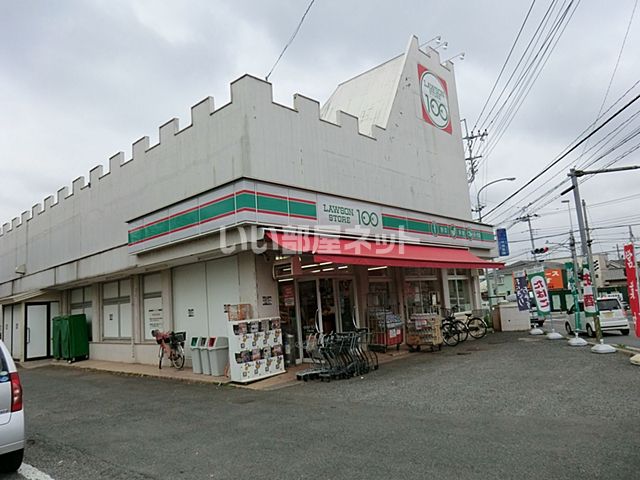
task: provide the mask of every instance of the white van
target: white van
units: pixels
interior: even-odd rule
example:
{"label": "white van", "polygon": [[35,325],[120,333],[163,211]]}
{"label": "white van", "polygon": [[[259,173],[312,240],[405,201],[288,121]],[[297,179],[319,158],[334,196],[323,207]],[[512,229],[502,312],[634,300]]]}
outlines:
{"label": "white van", "polygon": [[[626,317],[625,312],[619,299],[615,297],[598,297],[597,304],[599,313],[601,329],[603,332],[619,330],[622,335],[628,335],[630,330],[628,319]],[[579,303],[581,329],[577,330],[580,333],[586,332],[590,337],[595,337],[595,325],[594,318],[586,315],[584,311],[584,306],[582,300]],[[575,304],[568,310],[567,320],[565,324],[565,328],[568,334],[572,334],[576,330],[575,326]]]}

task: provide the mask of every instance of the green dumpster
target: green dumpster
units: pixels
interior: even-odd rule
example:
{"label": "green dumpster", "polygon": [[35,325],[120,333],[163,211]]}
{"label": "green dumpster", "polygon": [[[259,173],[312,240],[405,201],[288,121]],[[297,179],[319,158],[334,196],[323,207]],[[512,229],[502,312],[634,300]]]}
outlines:
{"label": "green dumpster", "polygon": [[89,344],[86,317],[83,313],[76,315],[68,315],[55,317],[53,320],[53,356],[57,359],[64,359],[70,362],[88,358],[89,352]]}
{"label": "green dumpster", "polygon": [[[52,321],[52,335],[53,351],[52,353],[55,359],[62,359],[62,340],[61,338],[62,334],[61,330],[63,326],[63,323],[61,317],[54,317]],[[68,326],[68,322],[65,322],[65,325]]]}

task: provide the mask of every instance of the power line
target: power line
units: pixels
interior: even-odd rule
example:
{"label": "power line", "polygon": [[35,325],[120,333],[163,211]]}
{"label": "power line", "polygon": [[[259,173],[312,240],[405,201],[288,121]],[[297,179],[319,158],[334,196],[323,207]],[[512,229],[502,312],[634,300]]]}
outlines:
{"label": "power line", "polygon": [[[571,0],[565,9],[566,1],[559,9],[547,31],[547,25],[551,19],[550,13],[554,10],[555,2],[552,2],[543,19],[521,59],[525,59],[525,65],[512,87],[511,91],[490,121],[488,115],[484,122],[489,121],[489,126],[497,124],[489,140],[483,147],[479,154],[482,158],[478,165],[483,165],[483,171],[487,173],[489,157],[507,131],[537,81],[579,5],[581,0],[575,1],[575,7],[571,10],[575,0]],[[518,70],[517,66],[512,73],[511,79]],[[500,98],[500,96],[492,108],[492,112]],[[534,50],[537,46],[537,51],[534,56]],[[543,33],[546,29],[546,33],[543,39]],[[506,84],[501,95],[506,88]]]}
{"label": "power line", "polygon": [[528,20],[532,10],[537,0],[533,0],[521,25],[517,35],[506,58],[504,63],[484,105],[472,129],[472,133],[474,131],[484,112],[495,90],[512,54],[519,39]]}
{"label": "power line", "polygon": [[513,78],[525,57],[529,49],[541,30],[548,20],[548,17],[554,6],[557,0],[553,0],[548,8],[526,47],[524,51],[514,69],[509,77],[506,82],[484,121],[482,123],[479,128],[482,130],[493,111],[502,97],[509,84]]}
{"label": "power line", "polygon": [[637,95],[623,107],[617,111],[585,137],[572,147],[565,153],[555,160],[547,167],[532,178],[524,185],[509,196],[486,214],[485,217],[489,215],[514,197],[539,178],[550,168],[557,164],[575,150],[586,141],[607,125],[610,122],[619,115],[640,98],[640,94]]}
{"label": "power line", "polygon": [[631,14],[629,20],[627,27],[619,53],[610,79],[602,102],[597,117],[601,114],[609,94],[611,86],[615,77],[620,61],[628,36],[635,12],[638,4],[638,0],[635,0],[634,6]]}
{"label": "power line", "polygon": [[[577,8],[579,1],[568,19],[564,22],[571,5],[561,14],[558,20],[551,29],[532,61],[520,77],[517,84],[512,93],[519,89],[519,91],[496,128],[496,132],[491,140],[484,147],[484,151],[480,152],[486,159],[493,151],[506,132],[538,79],[555,48]],[[509,97],[496,114],[495,121],[500,114],[503,108],[505,108],[509,99]],[[525,81],[524,78],[530,72],[532,72]],[[523,83],[519,83],[521,79]]]}
{"label": "power line", "polygon": [[273,72],[282,57],[287,49],[292,43],[299,31],[308,13],[316,0],[311,0],[306,10],[302,16],[294,32],[288,41],[269,72],[266,76],[264,80],[268,81],[270,76]]}
{"label": "power line", "polygon": [[[640,80],[638,80],[624,92],[618,98],[611,106],[583,130],[559,155],[562,155],[584,135],[591,130],[594,125],[617,105],[631,92],[640,84]],[[608,139],[609,141],[619,133],[619,130],[636,117],[640,112],[637,112],[628,119],[623,122],[597,142],[589,148],[589,151],[594,149],[601,143]],[[565,179],[556,186],[548,191],[540,197],[522,209],[515,215],[521,215],[524,210],[542,199],[565,184],[569,180]],[[509,211],[516,208],[515,205],[508,207],[507,211],[502,214],[506,217]],[[553,161],[544,167],[545,170],[550,169],[553,164]],[[541,189],[545,184],[535,188],[532,193]],[[498,220],[493,223],[503,223],[508,220]],[[541,208],[551,202],[548,202],[540,207]]]}
{"label": "power line", "polygon": [[[611,147],[605,152],[596,156],[592,156],[590,161],[577,168],[581,169],[590,167],[600,160],[604,158],[620,148],[627,142],[640,135],[640,127]],[[569,178],[562,180],[546,191],[537,198],[529,203],[523,208],[528,209],[533,205],[543,200],[554,192],[558,190],[569,182]],[[640,148],[640,143],[637,143],[618,156],[605,164],[603,168],[609,167],[625,158]],[[548,199],[545,203],[541,204],[538,208],[543,208],[562,196],[558,194]],[[584,177],[579,181],[581,185],[593,177]],[[530,192],[533,193],[540,189],[543,185]],[[640,114],[639,111],[634,117]],[[513,221],[516,219],[512,217]]]}

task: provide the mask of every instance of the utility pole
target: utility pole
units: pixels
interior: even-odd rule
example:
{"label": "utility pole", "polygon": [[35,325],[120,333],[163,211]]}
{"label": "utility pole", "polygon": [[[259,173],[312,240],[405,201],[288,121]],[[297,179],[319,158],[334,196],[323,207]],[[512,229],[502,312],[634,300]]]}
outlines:
{"label": "utility pole", "polygon": [[524,216],[517,219],[523,222],[527,222],[529,230],[530,238],[532,253],[534,257],[534,262],[538,262],[536,253],[535,252],[535,246],[532,228],[531,225],[531,218],[534,217],[538,217],[538,215],[536,214],[528,214]]}
{"label": "utility pole", "polygon": [[[623,171],[640,169],[640,165],[588,171],[571,168],[568,175],[571,180],[572,186],[560,193],[562,196],[573,189],[580,234],[582,256],[587,258],[589,273],[593,275],[593,260],[588,247],[585,231],[585,216],[583,210],[580,206],[583,205],[580,196],[578,184],[578,178],[585,175],[605,173]],[[605,344],[602,339],[602,333],[597,308],[597,288],[593,285],[593,294],[596,307],[596,312],[594,322],[596,329],[596,334],[599,344],[592,348],[592,352],[597,353],[612,353],[616,352],[615,348]]]}
{"label": "utility pole", "polygon": [[591,243],[592,245],[586,211],[586,202],[582,199],[582,207],[584,218],[584,223],[587,241],[587,257],[589,272],[591,279],[593,295],[596,306],[596,314],[594,319],[594,323],[596,328],[596,336],[598,343],[603,339],[598,309],[597,308],[597,297],[598,299],[597,286],[595,280],[595,272],[593,266],[593,257]]}
{"label": "utility pole", "polygon": [[587,257],[587,243],[584,226],[584,220],[583,211],[581,207],[582,203],[579,191],[577,179],[578,176],[575,169],[571,167],[569,175],[571,179],[572,183],[572,187],[574,195],[574,203],[576,206],[576,212],[578,221],[578,225],[581,243],[581,253],[582,257]]}
{"label": "utility pole", "polygon": [[[578,274],[579,266],[577,257],[575,237],[573,231],[572,217],[571,216],[570,200],[562,200],[563,203],[567,203],[570,222],[569,243],[572,257],[573,267],[573,286],[572,290],[575,309],[575,318],[576,338],[578,338],[577,332],[581,327],[580,321],[579,296],[579,283]],[[575,343],[575,338],[572,344],[570,340],[570,345],[582,346],[587,344],[583,341]]]}
{"label": "utility pole", "polygon": [[466,119],[462,119],[465,129],[465,137],[462,138],[466,143],[465,159],[468,164],[467,170],[468,184],[470,184],[475,180],[476,170],[478,164],[478,160],[483,157],[480,155],[474,155],[473,148],[476,140],[482,141],[483,143],[488,134],[486,128],[483,133],[479,131],[475,133],[473,131],[469,134]]}

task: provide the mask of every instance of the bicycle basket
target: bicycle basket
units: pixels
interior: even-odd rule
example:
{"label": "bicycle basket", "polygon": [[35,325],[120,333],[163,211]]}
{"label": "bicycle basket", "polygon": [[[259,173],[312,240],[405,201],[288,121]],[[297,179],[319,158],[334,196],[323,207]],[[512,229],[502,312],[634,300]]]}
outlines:
{"label": "bicycle basket", "polygon": [[172,335],[171,341],[177,343],[182,343],[186,341],[186,332],[173,332]]}

